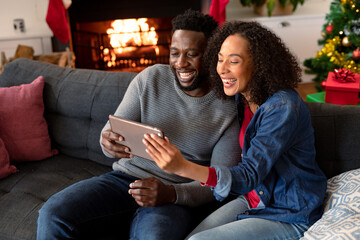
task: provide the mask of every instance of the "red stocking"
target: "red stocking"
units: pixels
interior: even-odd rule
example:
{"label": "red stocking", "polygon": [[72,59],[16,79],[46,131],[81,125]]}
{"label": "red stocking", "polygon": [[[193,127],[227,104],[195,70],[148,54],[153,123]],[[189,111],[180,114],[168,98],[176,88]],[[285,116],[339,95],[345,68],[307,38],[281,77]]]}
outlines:
{"label": "red stocking", "polygon": [[64,5],[62,0],[49,0],[48,13],[47,11],[46,22],[47,22],[55,37],[57,37],[61,42],[66,43],[68,42],[70,37],[68,25],[65,14],[65,10]]}
{"label": "red stocking", "polygon": [[209,11],[209,15],[213,16],[216,21],[221,25],[226,19],[226,14],[225,10],[227,3],[228,5],[229,0],[212,0],[211,3]]}

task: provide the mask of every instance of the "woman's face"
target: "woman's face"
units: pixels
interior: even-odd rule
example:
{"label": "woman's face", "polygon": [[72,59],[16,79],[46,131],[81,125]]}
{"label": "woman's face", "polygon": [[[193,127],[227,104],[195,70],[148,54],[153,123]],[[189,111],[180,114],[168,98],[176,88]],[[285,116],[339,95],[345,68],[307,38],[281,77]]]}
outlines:
{"label": "woman's face", "polygon": [[233,96],[239,93],[243,94],[246,98],[248,91],[248,84],[251,78],[253,66],[252,60],[248,51],[248,43],[246,39],[236,34],[235,35],[231,35],[225,39],[218,54],[217,72],[222,80],[225,94],[229,96]]}

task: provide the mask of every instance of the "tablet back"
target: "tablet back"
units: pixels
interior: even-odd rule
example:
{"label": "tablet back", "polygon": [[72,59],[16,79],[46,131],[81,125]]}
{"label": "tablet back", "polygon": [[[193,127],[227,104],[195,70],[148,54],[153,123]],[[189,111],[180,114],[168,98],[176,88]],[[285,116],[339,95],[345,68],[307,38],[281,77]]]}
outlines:
{"label": "tablet back", "polygon": [[126,146],[130,148],[130,153],[137,156],[147,159],[152,160],[152,159],[145,151],[146,147],[143,143],[144,134],[149,134],[153,133],[163,138],[164,136],[163,132],[158,128],[141,123],[129,120],[114,116],[110,114],[109,119],[112,131],[119,134],[124,137],[124,141],[118,143]]}

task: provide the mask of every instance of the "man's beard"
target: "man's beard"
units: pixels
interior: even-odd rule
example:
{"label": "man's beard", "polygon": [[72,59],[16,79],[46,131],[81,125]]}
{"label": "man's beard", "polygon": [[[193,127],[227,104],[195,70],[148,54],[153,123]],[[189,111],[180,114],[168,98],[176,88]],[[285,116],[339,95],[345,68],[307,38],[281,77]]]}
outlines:
{"label": "man's beard", "polygon": [[204,80],[205,76],[203,75],[197,75],[194,80],[192,84],[188,87],[185,87],[180,84],[180,81],[175,73],[174,74],[176,81],[177,84],[181,90],[187,92],[192,91],[198,88],[201,82]]}

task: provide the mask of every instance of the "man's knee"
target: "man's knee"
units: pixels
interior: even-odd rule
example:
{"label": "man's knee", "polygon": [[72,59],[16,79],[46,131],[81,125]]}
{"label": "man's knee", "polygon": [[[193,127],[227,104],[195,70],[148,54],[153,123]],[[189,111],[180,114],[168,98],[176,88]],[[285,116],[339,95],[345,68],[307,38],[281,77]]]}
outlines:
{"label": "man's knee", "polygon": [[66,216],[66,208],[64,208],[64,204],[62,203],[61,199],[58,198],[56,194],[55,195],[49,198],[44,204],[39,211],[39,218],[38,222],[42,224],[45,224],[54,221],[55,219],[62,218],[63,218],[64,213]]}

